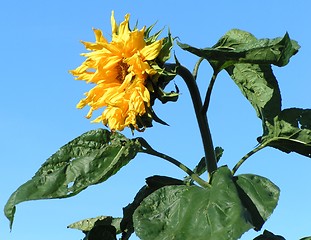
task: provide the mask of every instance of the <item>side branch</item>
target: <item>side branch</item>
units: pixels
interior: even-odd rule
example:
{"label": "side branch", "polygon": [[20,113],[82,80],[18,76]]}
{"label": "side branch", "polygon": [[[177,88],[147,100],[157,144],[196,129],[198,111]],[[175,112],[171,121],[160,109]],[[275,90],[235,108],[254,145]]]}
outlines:
{"label": "side branch", "polygon": [[166,160],[175,165],[185,172],[196,182],[201,186],[205,188],[210,186],[211,185],[199,177],[199,175],[195,173],[190,169],[186,166],[177,160],[169,156],[159,152],[155,150],[142,138],[138,138],[138,141],[141,143],[142,147],[141,152],[150,154],[151,155],[159,157]]}

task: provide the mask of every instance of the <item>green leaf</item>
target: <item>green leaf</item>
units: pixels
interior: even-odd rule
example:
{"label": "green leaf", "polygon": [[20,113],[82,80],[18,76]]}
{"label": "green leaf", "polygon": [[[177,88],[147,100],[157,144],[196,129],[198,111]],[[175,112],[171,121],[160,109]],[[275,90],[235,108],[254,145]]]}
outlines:
{"label": "green leaf", "polygon": [[234,81],[244,95],[252,105],[256,111],[258,117],[262,119],[266,119],[268,120],[272,119],[280,113],[281,109],[281,98],[279,86],[270,66],[268,65],[249,64],[236,64],[226,69],[230,76]]}
{"label": "green leaf", "polygon": [[297,53],[297,52],[300,47],[297,42],[290,39],[288,33],[285,34],[283,38],[267,39],[258,39],[249,33],[238,29],[229,30],[212,48],[206,48],[202,49],[193,47],[189,45],[176,42],[181,48],[207,60],[211,63],[213,67],[219,70],[223,69],[231,65],[238,63],[267,64],[273,64],[277,66],[283,66],[287,64],[291,56]]}
{"label": "green leaf", "polygon": [[116,228],[116,232],[117,234],[121,233],[120,224],[122,218],[114,218],[110,216],[98,216],[98,217],[81,220],[71,224],[66,228],[68,228],[80,230],[84,232],[89,232],[94,226],[101,225],[111,225],[115,227]]}
{"label": "green leaf", "polygon": [[[213,174],[211,188],[203,188],[196,186],[167,186],[159,189],[147,197],[143,201],[134,213],[134,226],[136,234],[142,239],[166,240],[167,239],[206,239],[229,240],[237,239],[245,232],[254,226],[252,224],[251,214],[241,201],[239,194],[230,171],[227,167],[221,167]],[[254,188],[265,194],[267,193],[261,189],[263,187],[262,182],[258,184],[254,182]],[[243,182],[242,177],[241,184],[244,188],[249,186]],[[258,200],[255,196],[253,200]],[[256,194],[252,193],[251,197]]]}
{"label": "green leaf", "polygon": [[58,198],[66,198],[77,194],[86,188],[91,185],[100,183],[106,180],[118,171],[132,159],[135,157],[140,148],[140,143],[136,140],[130,140],[119,133],[112,133],[107,130],[101,129],[97,129],[85,133],[70,142],[62,147],[45,162],[36,173],[33,178],[22,185],[14,192],[6,203],[4,211],[6,216],[10,221],[10,226],[12,226],[16,205],[22,202],[32,200]]}
{"label": "green leaf", "polygon": [[311,240],[311,236],[307,237],[305,237],[299,240]]}
{"label": "green leaf", "polygon": [[134,201],[123,208],[123,218],[120,224],[123,235],[122,234],[123,239],[128,239],[134,231],[133,222],[133,215],[138,206],[139,206],[144,199],[158,189],[165,186],[178,185],[184,185],[184,182],[181,180],[169,177],[156,175],[154,176],[148,177],[146,180],[146,185],[139,190],[134,199]]}
{"label": "green leaf", "polygon": [[255,240],[285,240],[285,238],[281,236],[277,235],[275,235],[272,233],[266,230],[264,230],[263,234],[260,234],[262,235],[256,237],[256,238],[253,239]]}
{"label": "green leaf", "polygon": [[215,71],[218,72],[223,69],[225,69],[240,89],[244,95],[250,102],[256,111],[258,117],[269,121],[279,114],[281,110],[281,97],[279,87],[270,65],[273,64],[277,66],[285,66],[289,61],[290,57],[297,53],[300,47],[296,41],[290,39],[287,32],[283,38],[265,39],[258,39],[251,34],[237,29],[233,29],[228,32],[211,48],[199,49],[185,44],[177,43],[181,48],[190,52],[209,61]]}
{"label": "green leaf", "polygon": [[110,225],[97,225],[88,232],[85,232],[86,235],[84,239],[82,240],[117,240],[116,233],[116,229],[114,226]]}
{"label": "green leaf", "polygon": [[289,108],[282,111],[279,115],[275,117],[273,123],[265,122],[264,134],[261,139],[261,144],[265,144],[272,147],[276,148],[287,153],[294,152],[301,154],[308,157],[311,157],[311,109]]}
{"label": "green leaf", "polygon": [[264,223],[272,213],[275,208],[276,208],[280,193],[279,188],[268,179],[257,175],[249,174],[243,174],[235,177],[235,181],[242,204],[246,207],[249,212],[254,226],[256,230],[260,230]]}
{"label": "green leaf", "polygon": [[[200,176],[201,175],[205,172],[207,171],[206,166],[205,157],[202,157],[198,164],[197,165],[194,169],[193,172]],[[223,154],[224,150],[222,147],[216,146],[214,152],[215,150],[215,154],[217,162],[218,163]],[[184,179],[185,182],[192,184],[193,182],[192,178],[190,176],[186,176]]]}

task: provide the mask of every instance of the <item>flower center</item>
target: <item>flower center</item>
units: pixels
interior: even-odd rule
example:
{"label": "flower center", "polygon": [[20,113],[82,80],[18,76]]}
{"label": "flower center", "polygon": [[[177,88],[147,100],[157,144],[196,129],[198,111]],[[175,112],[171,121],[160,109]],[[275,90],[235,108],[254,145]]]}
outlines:
{"label": "flower center", "polygon": [[125,63],[122,61],[121,60],[117,67],[117,70],[118,74],[116,78],[121,84],[123,82],[125,78],[128,73],[128,71],[129,65]]}

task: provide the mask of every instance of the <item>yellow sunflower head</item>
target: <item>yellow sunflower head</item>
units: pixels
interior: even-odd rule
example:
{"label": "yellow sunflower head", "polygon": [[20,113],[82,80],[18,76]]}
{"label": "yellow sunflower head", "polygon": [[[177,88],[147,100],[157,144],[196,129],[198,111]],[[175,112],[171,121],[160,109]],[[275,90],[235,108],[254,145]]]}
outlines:
{"label": "yellow sunflower head", "polygon": [[129,27],[129,14],[125,15],[125,20],[118,25],[114,17],[114,11],[111,16],[112,38],[109,43],[99,29],[93,29],[95,36],[95,42],[82,42],[89,52],[81,54],[87,58],[81,65],[74,70],[69,71],[79,80],[83,80],[96,85],[91,90],[85,93],[86,97],[77,104],[77,108],[82,108],[88,105],[90,109],[86,117],[90,118],[94,110],[104,108],[103,113],[92,122],[101,122],[106,125],[112,130],[122,130],[126,127],[130,127],[131,129],[142,130],[146,127],[151,126],[151,122],[154,115],[152,109],[153,101],[154,87],[158,80],[162,70],[159,66],[168,58],[172,43],[171,38],[165,38],[157,41],[158,34],[149,37],[149,33],[152,27],[148,28],[144,27],[141,30],[135,29],[132,32]]}

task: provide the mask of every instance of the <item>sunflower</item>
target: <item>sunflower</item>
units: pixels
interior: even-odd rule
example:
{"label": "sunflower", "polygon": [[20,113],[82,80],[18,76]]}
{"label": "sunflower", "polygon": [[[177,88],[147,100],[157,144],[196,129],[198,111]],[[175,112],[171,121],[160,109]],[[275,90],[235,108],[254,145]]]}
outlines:
{"label": "sunflower", "polygon": [[101,30],[93,29],[95,36],[95,42],[82,42],[89,53],[80,54],[87,58],[81,65],[74,70],[69,71],[79,80],[83,80],[96,85],[91,90],[85,93],[85,97],[77,104],[77,108],[82,108],[88,105],[90,109],[86,117],[91,118],[94,111],[100,108],[104,108],[102,114],[92,121],[94,122],[101,122],[107,126],[112,130],[120,131],[127,127],[138,130],[143,130],[145,126],[140,123],[139,119],[147,114],[150,107],[150,92],[148,89],[150,79],[158,73],[154,66],[154,61],[161,51],[163,40],[154,39],[147,42],[145,37],[146,27],[143,27],[141,30],[135,29],[132,32],[129,27],[129,14],[125,15],[125,20],[118,25],[112,12],[111,18],[112,34],[112,38],[109,43],[104,36]]}

